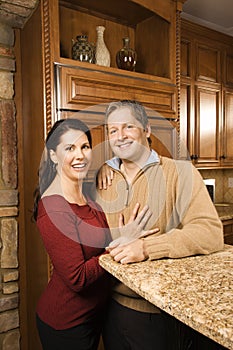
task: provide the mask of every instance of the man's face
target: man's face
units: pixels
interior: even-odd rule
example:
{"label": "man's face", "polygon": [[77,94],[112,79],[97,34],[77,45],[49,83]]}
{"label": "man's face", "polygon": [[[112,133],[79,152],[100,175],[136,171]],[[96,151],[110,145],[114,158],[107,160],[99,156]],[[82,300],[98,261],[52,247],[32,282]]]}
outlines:
{"label": "man's face", "polygon": [[108,120],[108,134],[110,145],[114,154],[123,160],[127,161],[126,160],[134,162],[140,162],[141,159],[145,157],[145,153],[148,156],[149,147],[147,138],[150,136],[150,130],[149,125],[145,131],[141,124],[132,114],[131,110],[125,106],[121,108],[116,110],[109,115]]}

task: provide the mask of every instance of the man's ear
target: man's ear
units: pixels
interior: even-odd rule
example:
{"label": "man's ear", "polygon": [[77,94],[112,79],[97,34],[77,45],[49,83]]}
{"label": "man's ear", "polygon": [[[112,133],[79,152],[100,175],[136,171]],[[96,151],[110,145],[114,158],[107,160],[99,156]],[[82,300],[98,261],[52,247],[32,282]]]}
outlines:
{"label": "man's ear", "polygon": [[148,138],[150,137],[151,133],[151,127],[149,123],[145,129],[147,139]]}
{"label": "man's ear", "polygon": [[50,159],[51,159],[53,163],[57,164],[58,163],[56,154],[54,150],[50,149],[49,151]]}

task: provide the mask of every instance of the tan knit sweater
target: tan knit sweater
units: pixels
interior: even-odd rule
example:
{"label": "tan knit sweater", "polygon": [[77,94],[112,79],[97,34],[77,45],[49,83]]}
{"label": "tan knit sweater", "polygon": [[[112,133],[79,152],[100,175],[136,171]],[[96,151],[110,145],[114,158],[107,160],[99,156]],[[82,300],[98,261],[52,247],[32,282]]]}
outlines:
{"label": "tan knit sweater", "polygon": [[[202,178],[198,171],[190,162],[173,160],[165,157],[159,157],[153,150],[150,157],[144,167],[137,175],[131,185],[127,183],[124,176],[121,172],[119,166],[119,161],[116,157],[107,162],[114,169],[114,177],[112,185],[106,190],[98,190],[97,201],[102,207],[106,214],[110,228],[116,228],[118,225],[118,214],[123,212],[126,223],[129,218],[130,214],[136,203],[139,202],[142,209],[147,203],[153,214],[148,223],[146,228],[149,229],[158,227],[161,230],[156,234],[144,239],[145,246],[151,260],[163,258],[178,258],[190,256],[198,254],[207,254],[223,249],[223,231],[220,219],[207,191]],[[121,304],[139,311],[152,312],[158,312],[158,309],[151,304],[140,297],[120,282],[115,286],[113,297]]]}

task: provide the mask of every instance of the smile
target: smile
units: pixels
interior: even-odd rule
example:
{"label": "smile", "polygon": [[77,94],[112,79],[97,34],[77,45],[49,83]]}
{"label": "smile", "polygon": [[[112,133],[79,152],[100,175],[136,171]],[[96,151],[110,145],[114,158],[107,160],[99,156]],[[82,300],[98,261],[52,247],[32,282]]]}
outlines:
{"label": "smile", "polygon": [[86,163],[81,163],[83,164],[78,164],[72,165],[72,168],[77,169],[82,169],[86,167]]}
{"label": "smile", "polygon": [[129,147],[132,143],[133,142],[129,142],[122,144],[116,146],[122,149]]}

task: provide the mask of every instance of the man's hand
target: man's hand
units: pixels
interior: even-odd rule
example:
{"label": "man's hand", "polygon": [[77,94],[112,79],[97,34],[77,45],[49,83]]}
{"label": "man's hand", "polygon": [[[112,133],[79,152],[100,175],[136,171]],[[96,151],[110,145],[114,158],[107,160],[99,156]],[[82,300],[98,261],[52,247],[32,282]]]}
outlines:
{"label": "man's hand", "polygon": [[97,176],[97,186],[100,190],[102,189],[106,190],[108,187],[112,185],[112,181],[114,176],[114,173],[112,169],[105,163],[100,169]]}
{"label": "man's hand", "polygon": [[149,257],[145,249],[144,245],[144,241],[141,239],[135,239],[129,243],[118,245],[117,247],[113,248],[108,247],[107,249],[114,260],[123,264],[138,262],[144,261],[145,260]]}

